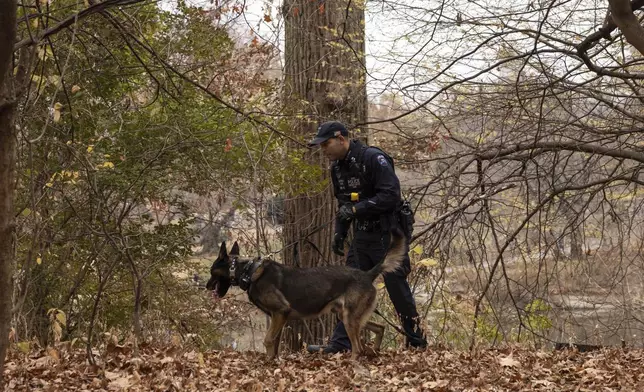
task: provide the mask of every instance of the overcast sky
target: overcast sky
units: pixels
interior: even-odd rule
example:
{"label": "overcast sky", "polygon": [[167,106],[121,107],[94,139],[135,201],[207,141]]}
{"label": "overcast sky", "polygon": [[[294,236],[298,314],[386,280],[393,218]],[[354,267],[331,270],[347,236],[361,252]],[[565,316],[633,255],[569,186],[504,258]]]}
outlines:
{"label": "overcast sky", "polygon": [[[421,101],[452,81],[473,75],[498,60],[499,51],[502,44],[509,50],[507,55],[531,51],[535,45],[533,39],[522,33],[508,33],[508,28],[540,30],[543,34],[554,34],[576,44],[601,25],[607,5],[601,0],[516,0],[512,2],[500,2],[496,0],[397,0],[393,2],[382,0],[369,0],[366,13],[366,50],[368,91],[371,99],[386,92],[401,94],[411,101]],[[255,35],[278,46],[283,50],[283,21],[278,11],[283,0],[246,0],[246,13],[233,22],[239,38],[250,40]],[[565,70],[579,62],[571,56],[550,55],[539,55],[537,63]],[[490,83],[501,73],[495,70],[479,78]],[[188,0],[190,4],[213,8],[209,0]],[[524,72],[540,73],[540,69],[526,67]],[[176,1],[162,0],[166,8]],[[264,23],[264,15],[271,15],[270,23]],[[491,38],[503,31],[505,35],[498,38]],[[457,18],[464,22],[457,25]]]}

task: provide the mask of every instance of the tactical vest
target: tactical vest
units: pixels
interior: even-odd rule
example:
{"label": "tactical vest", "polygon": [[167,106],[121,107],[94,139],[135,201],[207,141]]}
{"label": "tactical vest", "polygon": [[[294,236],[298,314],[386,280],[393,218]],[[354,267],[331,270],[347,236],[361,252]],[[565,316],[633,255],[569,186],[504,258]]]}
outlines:
{"label": "tactical vest", "polygon": [[357,192],[360,196],[360,201],[375,196],[375,191],[371,183],[367,179],[367,172],[366,165],[364,161],[364,155],[367,149],[371,148],[377,150],[388,161],[395,173],[394,163],[393,159],[389,155],[379,148],[374,146],[368,146],[361,143],[357,156],[350,158],[349,165],[349,175],[343,178],[343,174],[339,164],[335,164],[333,171],[339,186],[340,192],[348,194]]}
{"label": "tactical vest", "polygon": [[[356,157],[350,157],[349,170],[350,174],[344,178],[340,165],[336,163],[333,170],[337,180],[340,193],[338,196],[346,202],[354,202],[358,200],[351,200],[351,193],[358,193],[360,201],[375,196],[375,191],[371,182],[367,181],[367,171],[364,159],[364,155],[367,149],[371,148],[375,149],[387,160],[395,174],[394,160],[380,148],[374,146],[370,146],[360,143],[361,145]],[[412,238],[414,218],[410,202],[406,200],[401,199],[401,203],[392,214],[382,215],[373,219],[362,219],[355,223],[364,228],[373,227],[373,225],[380,225],[384,230],[388,230],[393,225],[400,227],[408,239]]]}

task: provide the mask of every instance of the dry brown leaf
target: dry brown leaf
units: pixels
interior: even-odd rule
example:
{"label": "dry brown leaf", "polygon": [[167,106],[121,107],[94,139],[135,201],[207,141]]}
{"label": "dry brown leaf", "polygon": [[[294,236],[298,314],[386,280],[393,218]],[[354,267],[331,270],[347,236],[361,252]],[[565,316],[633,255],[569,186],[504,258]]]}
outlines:
{"label": "dry brown leaf", "polygon": [[104,374],[105,378],[109,380],[115,380],[121,377],[122,376],[118,373],[109,371],[106,370]]}
{"label": "dry brown leaf", "polygon": [[520,365],[520,363],[510,355],[506,357],[499,358],[499,364],[503,367],[516,367]]}
{"label": "dry brown leaf", "polygon": [[282,353],[280,361],[268,361],[263,353],[227,351],[196,352],[179,350],[169,354],[167,348],[141,347],[138,357],[133,357],[131,347],[117,355],[105,355],[108,338],[105,345],[96,349],[98,366],[86,365],[85,348],[59,345],[55,347],[61,362],[56,363],[51,349],[31,351],[29,355],[20,352],[16,346],[10,353],[5,371],[9,381],[9,391],[38,390],[117,390],[140,391],[157,390],[206,391],[301,391],[401,391],[496,390],[573,391],[577,388],[593,390],[643,390],[644,382],[637,376],[640,372],[643,351],[637,350],[622,351],[618,350],[592,354],[581,353],[537,352],[520,348],[466,352],[441,350],[413,351],[383,351],[373,358],[364,357],[352,362],[348,353],[333,357],[295,353]]}
{"label": "dry brown leaf", "polygon": [[109,390],[121,390],[127,388],[131,385],[130,381],[128,377],[120,377],[116,379],[111,381],[108,385]]}
{"label": "dry brown leaf", "polygon": [[435,389],[439,388],[443,388],[450,384],[448,380],[435,380],[437,381],[432,381],[426,382],[422,385],[423,387],[424,388]]}
{"label": "dry brown leaf", "polygon": [[61,361],[60,360],[60,356],[58,350],[54,349],[56,348],[48,347],[46,351],[47,351],[48,355],[57,362]]}

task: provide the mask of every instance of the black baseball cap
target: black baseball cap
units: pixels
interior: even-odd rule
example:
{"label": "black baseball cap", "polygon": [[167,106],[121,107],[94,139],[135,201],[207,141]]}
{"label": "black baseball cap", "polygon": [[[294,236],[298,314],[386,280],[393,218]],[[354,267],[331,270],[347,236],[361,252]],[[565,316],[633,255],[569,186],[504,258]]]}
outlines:
{"label": "black baseball cap", "polygon": [[322,124],[318,127],[317,133],[314,139],[307,143],[308,146],[311,147],[318,145],[331,138],[339,136],[348,136],[348,131],[344,124],[340,122],[336,121],[330,121]]}

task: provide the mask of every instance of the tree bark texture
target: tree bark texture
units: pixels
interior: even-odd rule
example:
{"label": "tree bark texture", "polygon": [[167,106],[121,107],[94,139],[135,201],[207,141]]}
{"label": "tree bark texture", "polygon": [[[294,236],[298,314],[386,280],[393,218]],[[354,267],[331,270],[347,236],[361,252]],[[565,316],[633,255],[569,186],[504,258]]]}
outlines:
{"label": "tree bark texture", "polygon": [[[285,0],[282,7],[285,24],[285,82],[283,95],[287,113],[291,114],[294,136],[304,142],[313,137],[319,123],[330,120],[339,120],[348,125],[365,122],[367,114],[367,104],[364,59],[364,1],[338,0]],[[301,194],[293,188],[285,201],[284,241],[286,246],[284,258],[286,264],[302,267],[344,263],[335,257],[331,249],[336,204],[330,185],[323,192],[316,194]],[[288,323],[284,333],[284,346],[294,350],[300,350],[304,343],[320,344],[331,334],[337,320],[333,314],[317,320]],[[323,167],[323,180],[328,180],[328,162],[318,149],[303,152],[301,147],[289,145],[289,153],[303,154],[306,162]],[[353,130],[353,136],[365,138],[366,130]],[[297,254],[292,250],[297,242]],[[316,231],[305,239],[301,238]]]}
{"label": "tree bark texture", "polygon": [[16,33],[16,16],[17,4],[16,0],[0,0],[0,390],[3,385],[4,361],[9,342],[8,338],[11,322],[13,283],[14,214],[13,203],[14,195],[16,144],[16,137],[13,119],[15,108],[15,100],[12,93],[11,82],[13,73],[11,63]]}
{"label": "tree bark texture", "polygon": [[634,14],[633,4],[628,0],[609,0],[609,7],[613,20],[617,26],[622,32],[627,41],[632,45],[644,56],[644,29],[640,24],[638,19]]}

